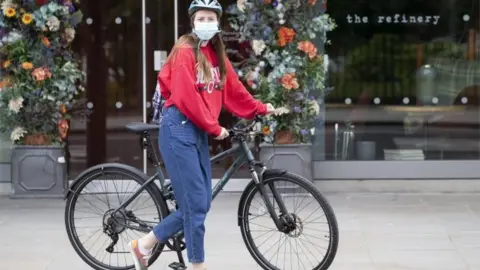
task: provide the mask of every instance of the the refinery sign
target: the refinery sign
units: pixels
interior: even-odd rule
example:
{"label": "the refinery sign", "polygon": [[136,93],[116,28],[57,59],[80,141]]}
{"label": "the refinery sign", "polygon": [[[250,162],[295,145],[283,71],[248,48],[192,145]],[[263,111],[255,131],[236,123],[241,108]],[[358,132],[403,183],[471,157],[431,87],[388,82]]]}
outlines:
{"label": "the refinery sign", "polygon": [[432,25],[437,25],[442,16],[438,15],[416,15],[400,14],[384,15],[366,16],[353,13],[355,14],[347,14],[346,19],[349,24],[402,24],[407,25],[411,24]]}

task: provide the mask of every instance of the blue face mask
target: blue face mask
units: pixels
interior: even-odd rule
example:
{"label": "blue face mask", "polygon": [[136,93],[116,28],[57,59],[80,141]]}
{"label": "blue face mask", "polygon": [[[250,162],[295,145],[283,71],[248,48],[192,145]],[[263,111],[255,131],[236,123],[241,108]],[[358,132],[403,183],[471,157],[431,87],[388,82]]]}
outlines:
{"label": "blue face mask", "polygon": [[218,22],[195,22],[195,26],[193,30],[193,33],[202,41],[208,41],[218,33],[221,32],[218,26]]}

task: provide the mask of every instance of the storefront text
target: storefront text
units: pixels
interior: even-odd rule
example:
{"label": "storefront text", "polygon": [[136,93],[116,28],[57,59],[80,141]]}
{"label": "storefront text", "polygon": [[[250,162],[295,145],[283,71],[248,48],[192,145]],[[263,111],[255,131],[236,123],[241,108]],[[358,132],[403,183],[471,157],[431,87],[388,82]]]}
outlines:
{"label": "storefront text", "polygon": [[370,23],[387,24],[430,24],[437,25],[440,19],[441,15],[408,15],[404,14],[384,15],[380,15],[375,17],[372,22],[371,17],[355,14],[348,14],[346,17],[348,23],[353,24],[366,24]]}

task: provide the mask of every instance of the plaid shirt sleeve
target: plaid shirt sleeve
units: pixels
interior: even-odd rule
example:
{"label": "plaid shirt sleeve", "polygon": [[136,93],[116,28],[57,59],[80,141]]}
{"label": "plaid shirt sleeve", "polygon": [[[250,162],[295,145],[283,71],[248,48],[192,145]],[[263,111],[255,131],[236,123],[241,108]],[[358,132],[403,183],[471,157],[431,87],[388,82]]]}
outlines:
{"label": "plaid shirt sleeve", "polygon": [[157,84],[154,95],[153,96],[152,102],[153,106],[153,112],[152,123],[159,123],[159,121],[161,117],[162,112],[162,108],[165,103],[165,99],[162,96],[160,92],[160,86],[157,82]]}

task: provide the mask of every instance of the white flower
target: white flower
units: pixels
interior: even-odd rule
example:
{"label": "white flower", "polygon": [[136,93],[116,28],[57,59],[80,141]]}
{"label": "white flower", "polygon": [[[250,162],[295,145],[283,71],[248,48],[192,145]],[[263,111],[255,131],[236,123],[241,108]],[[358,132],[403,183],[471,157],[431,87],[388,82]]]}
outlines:
{"label": "white flower", "polygon": [[242,13],[245,9],[245,1],[247,0],[237,0],[237,6],[238,8]]}
{"label": "white flower", "polygon": [[12,141],[16,141],[22,138],[27,131],[24,128],[20,127],[16,127],[11,133],[10,138]]}
{"label": "white flower", "polygon": [[9,102],[8,106],[10,110],[16,113],[18,113],[23,106],[23,101],[25,100],[21,97],[19,97],[19,98],[11,100]]}
{"label": "white flower", "polygon": [[52,17],[49,17],[46,23],[47,26],[50,31],[54,32],[59,30],[60,28],[60,23],[59,19],[55,16],[50,16]]}
{"label": "white flower", "polygon": [[308,108],[309,112],[315,115],[318,115],[320,112],[320,107],[316,101],[317,100],[309,100],[308,103]]}
{"label": "white flower", "polygon": [[259,65],[261,68],[265,67],[265,62],[264,61],[260,61],[259,64]]}
{"label": "white flower", "polygon": [[272,113],[275,115],[281,115],[285,114],[290,113],[290,110],[288,108],[284,107],[279,107],[281,108],[276,108],[274,112]]}
{"label": "white flower", "polygon": [[253,40],[253,42],[252,46],[254,51],[256,55],[261,55],[261,53],[265,50],[266,46],[264,41],[262,40]]}
{"label": "white flower", "polygon": [[7,34],[7,35],[2,38],[2,42],[6,44],[10,43],[14,43],[19,40],[23,38],[23,36],[19,31],[15,30],[12,31]]}
{"label": "white flower", "polygon": [[69,43],[70,43],[74,40],[76,32],[75,31],[73,28],[68,28],[66,29],[65,30],[65,36],[64,34],[65,40]]}
{"label": "white flower", "polygon": [[4,14],[5,16],[6,14],[6,9],[11,8],[16,8],[17,6],[16,4],[11,1],[13,0],[5,0],[1,3],[0,7],[2,11]]}

